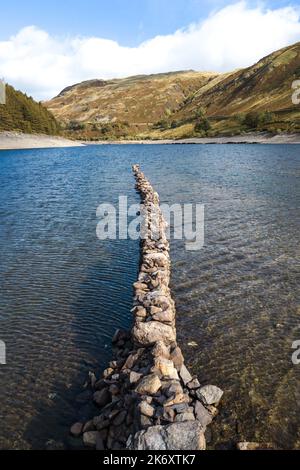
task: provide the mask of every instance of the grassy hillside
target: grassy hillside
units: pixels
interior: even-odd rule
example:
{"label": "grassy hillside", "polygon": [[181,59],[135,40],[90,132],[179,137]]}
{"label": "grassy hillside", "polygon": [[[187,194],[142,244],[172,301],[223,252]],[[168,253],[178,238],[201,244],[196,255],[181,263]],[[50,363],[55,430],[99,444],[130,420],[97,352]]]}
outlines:
{"label": "grassy hillside", "polygon": [[300,78],[300,42],[272,54],[250,67],[225,74],[193,72],[180,72],[147,76],[140,76],[111,81],[94,80],[68,87],[57,97],[45,104],[65,127],[66,133],[71,136],[94,139],[137,138],[152,139],[241,134],[252,131],[268,131],[273,133],[288,132],[300,132],[300,107],[292,104],[292,81]]}
{"label": "grassy hillside", "polygon": [[0,131],[17,131],[25,133],[42,133],[52,135],[58,134],[60,130],[60,126],[52,114],[40,103],[35,102],[32,98],[28,97],[20,91],[16,91],[13,87],[6,85],[6,105],[0,105]]}

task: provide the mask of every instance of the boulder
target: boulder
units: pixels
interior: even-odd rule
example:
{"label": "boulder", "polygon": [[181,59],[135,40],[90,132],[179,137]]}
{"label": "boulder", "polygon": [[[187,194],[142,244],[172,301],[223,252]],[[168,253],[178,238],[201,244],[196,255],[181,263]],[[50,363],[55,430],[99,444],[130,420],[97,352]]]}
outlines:
{"label": "boulder", "polygon": [[78,423],[73,424],[73,425],[70,430],[71,435],[74,437],[78,438],[82,434],[83,428],[84,427],[83,423],[78,422]]}
{"label": "boulder", "polygon": [[184,384],[185,385],[186,385],[190,382],[191,382],[193,378],[189,372],[184,364],[183,364],[180,370],[180,376]]}
{"label": "boulder", "polygon": [[171,356],[170,357],[174,364],[178,372],[179,371],[180,371],[184,363],[184,359],[180,348],[178,347],[177,347],[171,352]]}
{"label": "boulder", "polygon": [[211,414],[208,411],[203,405],[200,401],[197,401],[195,405],[195,414],[196,418],[205,429],[211,422],[212,422],[213,418]]}
{"label": "boulder", "polygon": [[111,396],[107,388],[105,388],[100,391],[95,392],[93,396],[93,399],[96,404],[101,408],[107,405],[111,400]]}
{"label": "boulder", "polygon": [[142,378],[142,374],[132,371],[131,370],[129,377],[130,384],[135,384]]}
{"label": "boulder", "polygon": [[162,385],[160,380],[159,377],[154,374],[150,374],[152,375],[145,376],[140,382],[136,388],[136,392],[140,394],[141,395],[154,395],[158,392]]}
{"label": "boulder", "polygon": [[145,416],[150,417],[150,418],[154,416],[155,412],[155,411],[154,407],[149,404],[145,401],[142,401],[139,405],[139,409],[142,415],[143,414]]}
{"label": "boulder", "polygon": [[163,341],[164,343],[169,344],[175,342],[176,338],[175,331],[171,326],[155,321],[151,321],[144,323],[140,323],[135,326],[133,330],[133,337],[136,342],[142,345],[146,346],[150,346],[154,344],[159,341]]}
{"label": "boulder", "polygon": [[85,432],[83,435],[83,442],[85,446],[92,448],[96,448],[97,443],[98,433],[97,431],[88,431],[90,432]]}
{"label": "boulder", "polygon": [[156,358],[155,361],[154,367],[161,373],[163,377],[167,377],[171,379],[178,380],[179,380],[178,374],[173,362],[167,359],[163,358]]}
{"label": "boulder", "polygon": [[237,449],[241,451],[248,451],[267,450],[273,450],[274,448],[274,446],[270,443],[265,443],[247,442],[241,442],[237,444]]}
{"label": "boulder", "polygon": [[182,422],[191,421],[195,421],[195,417],[193,413],[188,411],[177,415],[175,419],[175,422]]}
{"label": "boulder", "polygon": [[196,421],[188,421],[180,423],[175,423],[165,426],[153,426],[145,431],[140,431],[135,435],[131,444],[131,449],[136,450],[151,450],[155,451],[170,450],[188,450],[190,451],[205,450],[206,446],[205,437],[201,425]]}
{"label": "boulder", "polygon": [[168,346],[162,341],[158,341],[154,346],[152,350],[152,354],[154,358],[156,357],[169,359],[170,357],[170,351]]}
{"label": "boulder", "polygon": [[197,396],[200,401],[205,405],[214,405],[219,403],[222,397],[224,392],[219,388],[215,386],[211,385],[207,385],[207,386],[202,387],[198,390],[197,391]]}

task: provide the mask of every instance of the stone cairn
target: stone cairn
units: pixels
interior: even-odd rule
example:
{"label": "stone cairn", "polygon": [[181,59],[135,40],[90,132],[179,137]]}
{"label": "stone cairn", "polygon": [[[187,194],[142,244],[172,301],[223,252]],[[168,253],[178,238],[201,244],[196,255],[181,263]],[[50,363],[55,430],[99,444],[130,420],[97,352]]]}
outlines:
{"label": "stone cairn", "polygon": [[167,226],[159,206],[159,197],[141,171],[138,165],[134,165],[133,170],[136,181],[136,189],[141,195],[143,219],[140,268],[138,280],[134,285],[134,302],[133,306],[134,324],[130,332],[118,330],[113,338],[114,358],[100,380],[90,373],[90,386],[93,390],[93,401],[99,408],[99,414],[86,423],[75,423],[71,429],[71,435],[78,437],[82,436],[85,446],[101,450],[118,450],[123,449],[146,450],[204,450],[206,446],[205,432],[207,427],[218,412],[216,408],[220,401],[223,393],[219,388],[211,385],[202,386],[196,377],[192,377],[184,364],[184,358],[176,340],[175,317],[175,305],[170,292],[170,268],[169,245],[166,235]]}

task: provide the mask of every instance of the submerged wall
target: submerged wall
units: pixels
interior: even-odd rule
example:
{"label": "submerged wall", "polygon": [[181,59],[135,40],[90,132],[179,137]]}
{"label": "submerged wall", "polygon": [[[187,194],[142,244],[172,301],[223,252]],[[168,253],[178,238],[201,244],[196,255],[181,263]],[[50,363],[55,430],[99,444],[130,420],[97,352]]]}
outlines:
{"label": "submerged wall", "polygon": [[143,239],[141,243],[141,259],[138,279],[134,286],[134,294],[133,309],[134,323],[131,331],[117,331],[113,339],[114,358],[99,381],[92,373],[90,377],[90,387],[93,391],[93,400],[99,409],[97,416],[85,423],[77,423],[71,427],[71,434],[77,437],[81,436],[85,445],[100,450],[108,449],[167,450],[204,450],[206,446],[205,431],[217,413],[217,407],[224,393],[217,387],[209,385],[202,386],[197,378],[192,376],[185,366],[182,353],[176,341],[176,311],[169,286],[171,266],[169,252],[169,243],[166,237],[166,224],[159,206],[159,197],[141,171],[137,164],[133,168],[137,190],[140,194],[143,207]]}

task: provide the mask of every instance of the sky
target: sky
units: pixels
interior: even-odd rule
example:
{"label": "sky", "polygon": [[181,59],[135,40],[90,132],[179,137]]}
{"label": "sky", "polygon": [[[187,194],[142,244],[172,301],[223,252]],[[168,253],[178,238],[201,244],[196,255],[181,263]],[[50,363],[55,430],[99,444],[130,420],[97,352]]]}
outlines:
{"label": "sky", "polygon": [[96,78],[115,78],[144,73],[154,73],[188,69],[207,71],[227,71],[251,65],[269,53],[300,40],[300,0],[230,0],[72,0],[41,2],[36,0],[18,1],[14,0],[6,1],[0,0],[0,77],[37,99],[48,99],[56,95],[65,87],[81,81]]}

